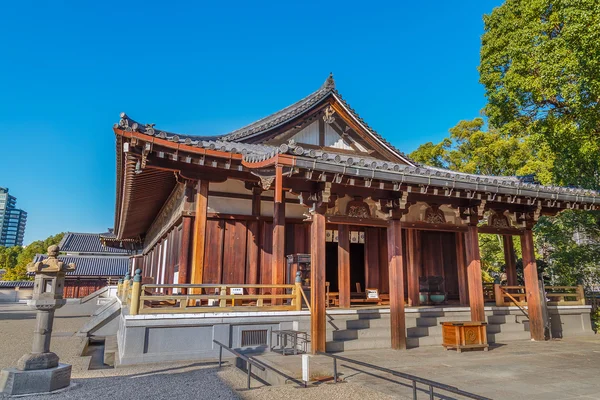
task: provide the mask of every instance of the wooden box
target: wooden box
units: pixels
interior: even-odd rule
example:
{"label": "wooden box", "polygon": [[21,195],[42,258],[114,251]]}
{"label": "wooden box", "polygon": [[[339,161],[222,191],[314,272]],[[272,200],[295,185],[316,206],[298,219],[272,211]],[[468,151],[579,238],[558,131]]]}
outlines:
{"label": "wooden box", "polygon": [[445,349],[454,348],[460,353],[463,349],[482,349],[487,352],[489,346],[487,342],[486,322],[468,322],[459,321],[455,322],[442,322],[442,327],[443,345]]}

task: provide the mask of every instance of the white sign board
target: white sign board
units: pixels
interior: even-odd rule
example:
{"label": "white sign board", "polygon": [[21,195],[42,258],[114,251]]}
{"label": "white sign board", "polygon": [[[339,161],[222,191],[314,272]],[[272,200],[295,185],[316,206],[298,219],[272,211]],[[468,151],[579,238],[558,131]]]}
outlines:
{"label": "white sign board", "polygon": [[367,299],[379,299],[378,292],[378,290],[376,289],[366,289]]}
{"label": "white sign board", "polygon": [[230,288],[230,294],[233,295],[243,295],[243,288]]}

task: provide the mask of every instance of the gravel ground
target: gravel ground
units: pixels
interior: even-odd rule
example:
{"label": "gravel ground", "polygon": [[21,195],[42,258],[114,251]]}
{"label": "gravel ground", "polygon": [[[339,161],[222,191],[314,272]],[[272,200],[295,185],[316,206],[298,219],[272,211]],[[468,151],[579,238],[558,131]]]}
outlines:
{"label": "gravel ground", "polygon": [[[179,400],[192,399],[301,399],[305,400],[318,399],[389,399],[394,398],[352,383],[338,384],[323,384],[305,389],[292,385],[273,387],[263,386],[253,379],[251,391],[246,389],[246,374],[230,366],[226,366],[219,370],[216,362],[195,362],[154,364],[108,369],[87,370],[89,357],[79,357],[83,339],[73,335],[88,319],[87,317],[56,317],[54,326],[51,350],[58,354],[62,362],[72,364],[72,387],[51,395],[27,396],[26,399],[67,399],[104,400],[108,397],[119,399],[162,399],[175,398]],[[0,304],[0,368],[14,366],[19,358],[30,350],[35,322],[35,311],[29,310],[26,305],[10,304]]]}

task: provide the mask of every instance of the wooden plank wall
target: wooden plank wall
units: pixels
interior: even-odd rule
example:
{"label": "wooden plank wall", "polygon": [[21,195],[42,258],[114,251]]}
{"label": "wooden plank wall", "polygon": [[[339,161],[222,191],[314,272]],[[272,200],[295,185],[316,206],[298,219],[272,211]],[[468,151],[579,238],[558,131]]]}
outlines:
{"label": "wooden plank wall", "polygon": [[[272,280],[272,252],[273,226],[272,222],[251,220],[236,220],[213,218],[207,219],[204,278],[203,283],[249,283],[270,284]],[[309,233],[310,224],[294,223],[287,223],[285,234],[285,254],[302,253],[308,253],[310,244]]]}
{"label": "wooden plank wall", "polygon": [[420,276],[440,276],[444,277],[445,285],[445,289],[450,299],[458,299],[459,292],[458,287],[456,249],[455,233],[449,232],[421,231],[421,237],[422,253],[421,258],[422,262]]}

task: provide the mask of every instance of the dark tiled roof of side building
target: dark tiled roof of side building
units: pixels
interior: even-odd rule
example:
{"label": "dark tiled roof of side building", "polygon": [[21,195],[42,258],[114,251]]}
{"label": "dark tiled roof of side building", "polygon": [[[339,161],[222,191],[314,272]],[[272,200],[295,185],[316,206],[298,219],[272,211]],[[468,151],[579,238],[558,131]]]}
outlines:
{"label": "dark tiled roof of side building", "polygon": [[122,249],[103,246],[100,239],[101,234],[104,236],[112,234],[109,232],[100,234],[88,233],[81,233],[67,232],[64,236],[59,245],[61,252],[86,253],[90,253],[99,254],[103,253],[118,254],[128,254],[127,249]]}
{"label": "dark tiled roof of side building", "polygon": [[[121,277],[127,274],[129,270],[129,258],[121,256],[101,256],[97,257],[91,256],[71,256],[59,255],[58,259],[68,264],[73,262],[76,266],[75,271],[68,272],[66,276],[116,276]],[[47,255],[38,254],[34,259],[34,262],[42,261],[47,258]]]}
{"label": "dark tiled roof of side building", "polygon": [[32,288],[34,285],[34,281],[0,281],[0,288],[13,288],[17,287],[24,288]]}

